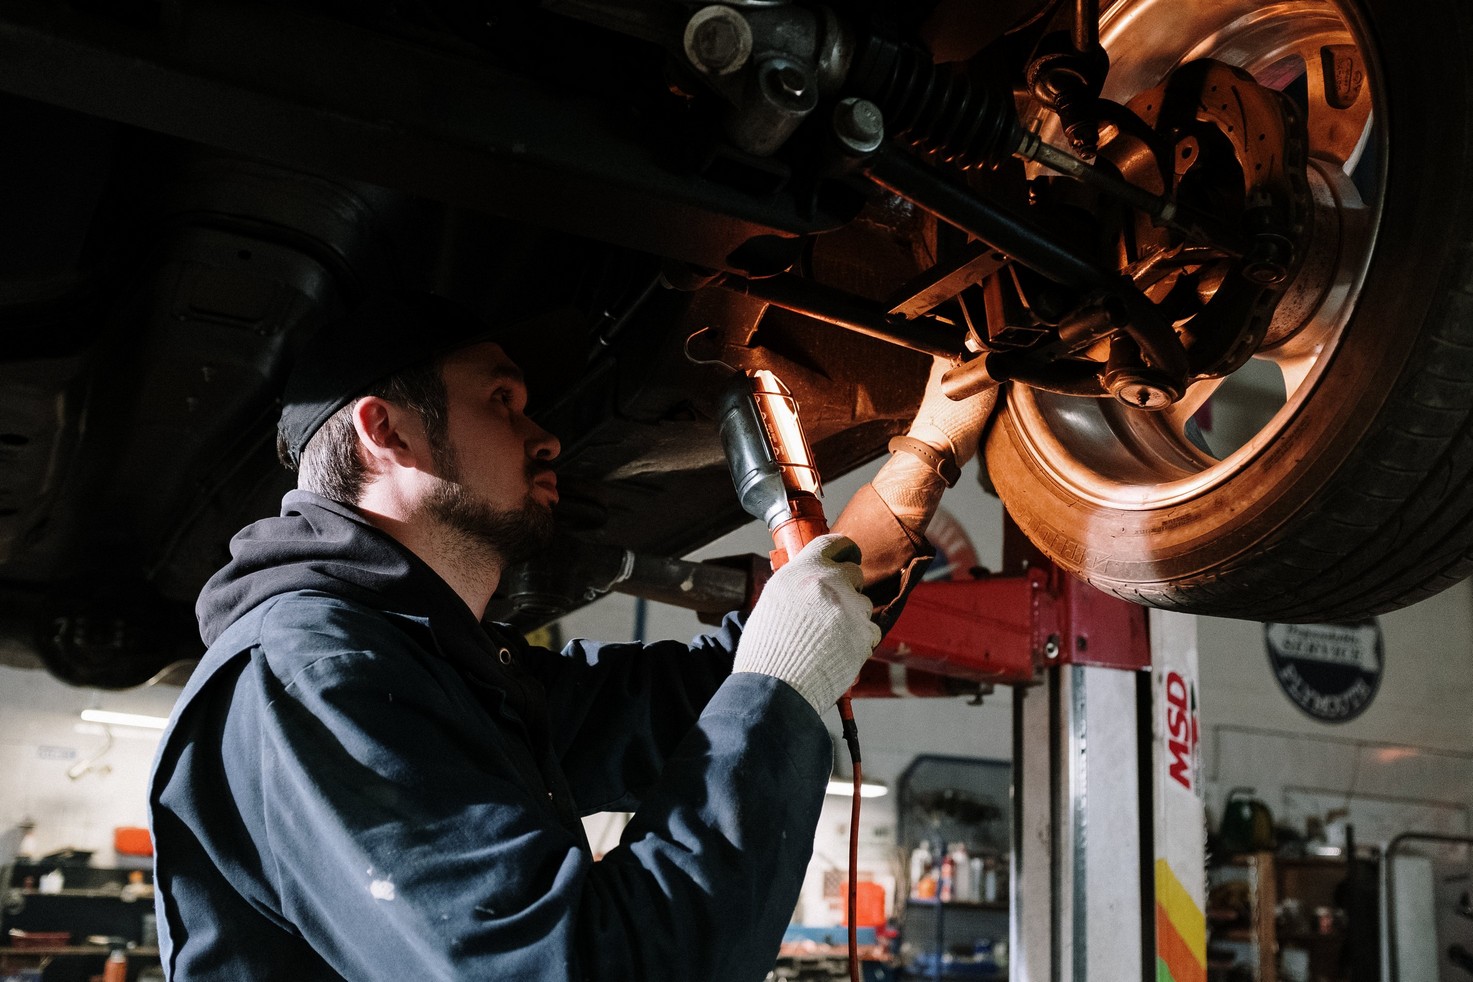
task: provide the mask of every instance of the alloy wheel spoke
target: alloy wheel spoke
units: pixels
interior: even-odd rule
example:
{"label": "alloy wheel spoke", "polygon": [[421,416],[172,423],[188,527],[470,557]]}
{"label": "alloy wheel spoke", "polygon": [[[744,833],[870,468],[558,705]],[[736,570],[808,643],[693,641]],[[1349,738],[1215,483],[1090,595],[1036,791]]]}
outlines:
{"label": "alloy wheel spoke", "polygon": [[1371,118],[1371,92],[1360,56],[1351,43],[1336,43],[1334,39],[1321,37],[1309,40],[1300,47],[1299,54],[1304,59],[1308,101],[1308,136],[1311,155],[1324,160],[1332,160],[1348,172],[1353,169],[1364,148]]}
{"label": "alloy wheel spoke", "polygon": [[1164,416],[1173,432],[1179,434],[1184,432],[1188,420],[1198,412],[1225,381],[1221,377],[1197,380],[1189,386],[1181,399],[1163,411]]}

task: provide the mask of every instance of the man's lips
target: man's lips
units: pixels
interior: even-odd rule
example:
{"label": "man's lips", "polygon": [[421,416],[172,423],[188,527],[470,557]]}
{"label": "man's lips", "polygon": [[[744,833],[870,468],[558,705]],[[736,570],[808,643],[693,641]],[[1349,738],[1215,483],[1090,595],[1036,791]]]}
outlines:
{"label": "man's lips", "polygon": [[542,470],[534,474],[532,483],[536,486],[547,490],[551,492],[555,499],[558,497],[557,480],[556,474],[550,470]]}

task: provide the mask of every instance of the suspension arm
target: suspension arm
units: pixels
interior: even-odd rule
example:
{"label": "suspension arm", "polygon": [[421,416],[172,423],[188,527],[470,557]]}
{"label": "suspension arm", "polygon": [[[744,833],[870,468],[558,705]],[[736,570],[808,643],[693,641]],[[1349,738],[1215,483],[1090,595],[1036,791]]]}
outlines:
{"label": "suspension arm", "polygon": [[[923,164],[907,153],[888,144],[880,146],[860,167],[873,182],[987,243],[1028,268],[1080,292],[1117,299],[1117,328],[1137,346],[1148,364],[1117,373],[1106,385],[1113,394],[1141,405],[1151,402],[1154,409],[1175,400],[1184,391],[1189,362],[1179,339],[1148,298],[1128,280],[1071,250],[1034,222],[992,204],[953,177]],[[1142,402],[1140,384],[1148,384],[1151,396]]]}
{"label": "suspension arm", "polygon": [[887,143],[874,152],[862,166],[862,172],[877,185],[991,245],[1019,263],[1063,285],[1080,290],[1102,290],[1114,280],[1114,274],[1056,241],[1055,237],[1033,221],[1007,211],[981,197],[956,178],[920,162],[914,156]]}
{"label": "suspension arm", "polygon": [[790,274],[751,280],[728,272],[717,277],[712,284],[851,331],[934,356],[955,358],[961,350],[961,342],[956,330],[927,315],[910,319],[891,313],[879,304],[841,290]]}

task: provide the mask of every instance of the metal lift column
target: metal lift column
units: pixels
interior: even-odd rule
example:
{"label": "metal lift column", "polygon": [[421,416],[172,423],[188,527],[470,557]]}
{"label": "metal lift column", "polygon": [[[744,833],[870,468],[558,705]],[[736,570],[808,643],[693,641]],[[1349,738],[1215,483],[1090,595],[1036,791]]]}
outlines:
{"label": "metal lift column", "polygon": [[1023,982],[1114,982],[1121,979],[1187,982],[1205,979],[1204,829],[1196,750],[1195,620],[1187,615],[1150,611],[1148,666],[1127,664],[1134,638],[1076,632],[1072,657],[1061,643],[1039,686],[1014,689],[1014,754],[1011,978]]}
{"label": "metal lift column", "polygon": [[1004,573],[969,581],[920,584],[856,687],[864,695],[945,695],[950,681],[1014,687],[1010,981],[1020,982],[1205,982],[1205,818],[1199,781],[1196,622],[1194,616],[1143,609],[1093,589],[1055,567],[1009,523],[1005,525]]}

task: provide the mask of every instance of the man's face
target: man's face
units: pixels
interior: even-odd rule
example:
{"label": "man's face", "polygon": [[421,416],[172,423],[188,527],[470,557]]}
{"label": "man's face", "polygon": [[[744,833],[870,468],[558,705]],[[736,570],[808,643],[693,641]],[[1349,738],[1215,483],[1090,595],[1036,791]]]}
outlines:
{"label": "man's face", "polygon": [[436,448],[436,464],[443,478],[428,499],[429,511],[445,524],[490,546],[507,565],[525,559],[547,544],[553,532],[552,506],[558,501],[556,478],[550,464],[560,451],[558,440],[524,415],[528,396],[521,372],[496,344],[487,342],[466,347],[447,357],[442,370],[447,396],[447,437],[445,447]]}

